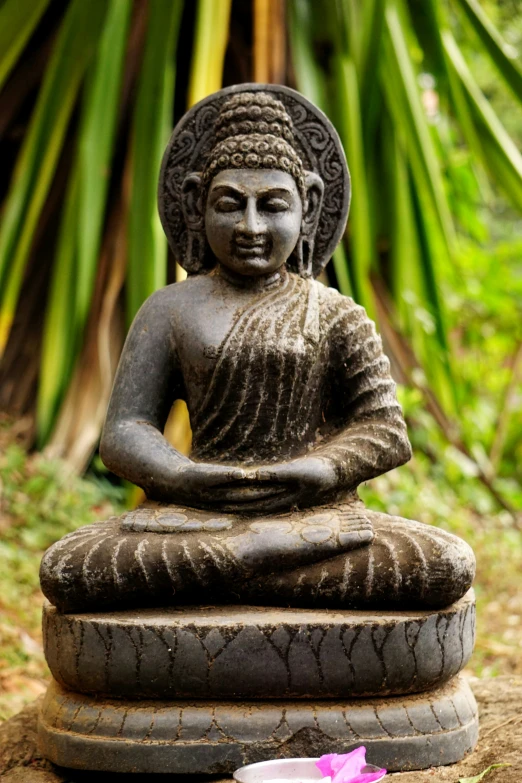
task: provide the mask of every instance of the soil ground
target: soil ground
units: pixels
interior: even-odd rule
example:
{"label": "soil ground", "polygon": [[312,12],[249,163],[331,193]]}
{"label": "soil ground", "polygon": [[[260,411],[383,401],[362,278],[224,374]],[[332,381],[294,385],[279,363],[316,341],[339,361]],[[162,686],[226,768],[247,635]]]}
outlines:
{"label": "soil ground", "polygon": [[[511,765],[493,770],[485,778],[485,783],[520,783],[522,779],[522,677],[503,676],[481,679],[474,678],[470,681],[479,705],[481,726],[479,743],[473,753],[457,765],[424,771],[390,775],[386,780],[402,783],[458,783],[459,779],[477,775],[495,762]],[[0,780],[4,783],[86,783],[101,773],[84,773],[59,769],[44,760],[36,748],[36,727],[39,697],[18,714],[0,726]],[[110,781],[116,783],[143,783],[147,781],[175,783],[198,783],[203,780],[224,783],[225,779],[207,778],[168,775],[162,776],[120,775],[110,774]]]}

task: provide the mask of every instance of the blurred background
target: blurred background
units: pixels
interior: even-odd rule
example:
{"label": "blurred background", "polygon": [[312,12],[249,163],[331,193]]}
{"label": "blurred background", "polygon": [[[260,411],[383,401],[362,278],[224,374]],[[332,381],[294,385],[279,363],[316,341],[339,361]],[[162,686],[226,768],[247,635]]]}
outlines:
{"label": "blurred background", "polygon": [[[41,648],[38,567],[43,550],[67,531],[139,501],[139,493],[105,471],[96,451],[116,366],[128,326],[142,302],[156,289],[183,276],[169,250],[156,213],[158,167],[172,127],[189,106],[223,86],[246,81],[283,83],[297,88],[326,112],[340,133],[351,169],[353,198],[347,232],[322,280],[364,305],[381,332],[406,415],[415,456],[409,464],[364,486],[361,494],[372,507],[441,526],[464,537],[475,549],[478,561],[479,638],[471,669],[475,674],[522,673],[522,420],[522,3],[518,0],[103,0],[0,0],[0,489],[0,719],[7,717],[44,689],[47,674]],[[176,403],[167,426],[168,437],[184,452],[191,447],[186,411]]]}

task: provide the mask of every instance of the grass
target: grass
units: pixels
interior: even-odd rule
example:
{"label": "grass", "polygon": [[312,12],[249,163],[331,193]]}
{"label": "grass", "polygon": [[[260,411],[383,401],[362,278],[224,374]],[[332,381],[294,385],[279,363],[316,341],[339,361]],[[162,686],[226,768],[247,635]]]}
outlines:
{"label": "grass", "polygon": [[8,717],[45,689],[49,675],[43,655],[41,633],[41,608],[43,597],[39,589],[38,573],[41,556],[47,547],[56,540],[77,527],[108,516],[114,511],[121,510],[122,492],[113,489],[109,483],[72,477],[61,462],[47,460],[39,455],[28,457],[24,449],[15,443],[6,444],[10,431],[4,426],[0,431],[0,443],[2,454],[0,458],[0,552],[1,574],[0,613],[0,720]]}
{"label": "grass", "polygon": [[[424,411],[416,392],[401,390],[401,397],[409,422],[416,455],[409,464],[368,484],[360,493],[371,507],[438,525],[465,538],[474,547],[478,564],[476,584],[479,617],[477,646],[468,670],[481,677],[513,673],[522,674],[522,596],[517,586],[522,564],[522,533],[514,528],[512,518],[505,512],[496,510],[490,494],[470,472],[471,467],[458,452],[438,441],[437,428]],[[11,428],[5,425],[0,431],[1,458],[0,553],[2,584],[0,595],[0,719],[5,719],[18,711],[28,702],[44,691],[49,677],[43,654],[40,624],[42,597],[38,581],[39,562],[43,552],[50,544],[74,528],[122,511],[123,492],[109,484],[106,479],[70,477],[61,462],[45,460],[41,455],[28,456],[22,446],[12,442]],[[427,454],[426,441],[438,452],[436,462]]]}
{"label": "grass", "polygon": [[477,562],[477,573],[474,585],[477,598],[477,643],[468,670],[476,676],[495,676],[503,674],[522,674],[522,595],[520,591],[520,574],[522,570],[522,530],[518,529],[519,520],[506,511],[498,509],[490,493],[474,474],[476,467],[453,447],[443,443],[434,423],[423,409],[416,392],[401,390],[402,403],[406,412],[415,456],[408,464],[367,484],[360,493],[369,507],[440,527],[463,538],[473,547]]}

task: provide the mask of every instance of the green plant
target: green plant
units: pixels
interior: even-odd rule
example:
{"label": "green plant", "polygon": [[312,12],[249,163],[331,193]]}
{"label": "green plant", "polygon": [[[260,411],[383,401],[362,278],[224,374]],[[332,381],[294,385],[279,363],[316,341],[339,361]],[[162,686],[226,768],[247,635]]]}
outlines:
{"label": "green plant", "polygon": [[[228,0],[171,1],[155,0],[72,0],[59,6],[42,1],[29,4],[5,0],[0,6],[0,40],[10,41],[0,61],[0,103],[5,129],[26,118],[14,87],[25,56],[40,57],[42,78],[3,204],[0,231],[0,351],[5,348],[7,389],[27,389],[23,410],[35,410],[33,376],[38,375],[36,422],[38,445],[66,458],[78,469],[84,467],[96,444],[123,336],[122,308],[127,325],[146,296],[175,277],[156,213],[155,186],[162,150],[175,116],[222,84],[226,52],[225,82],[250,78],[248,72],[293,83],[326,111],[338,126],[351,168],[354,197],[348,231],[333,260],[332,282],[362,303],[377,320],[399,380],[419,390],[448,442],[476,467],[481,480],[501,506],[512,506],[501,478],[515,459],[511,433],[518,408],[515,392],[519,378],[518,331],[501,357],[503,382],[487,400],[494,409],[484,434],[469,426],[460,414],[476,391],[470,368],[462,369],[459,319],[452,308],[475,252],[477,274],[487,255],[487,206],[501,204],[496,188],[510,200],[517,215],[522,207],[522,157],[505,126],[515,127],[502,101],[490,101],[473,75],[476,62],[514,100],[518,111],[522,96],[522,72],[512,50],[490,19],[496,4],[479,5],[477,0],[288,0],[286,22],[280,0],[252,0],[253,33],[246,29],[248,16]],[[31,292],[50,279],[42,326],[41,304],[28,307]],[[26,366],[14,360],[32,340],[37,347]],[[245,55],[250,37],[254,40],[253,68]],[[284,64],[284,35],[290,39],[290,63]],[[494,440],[491,430],[500,419],[501,435]]]}
{"label": "green plant", "polygon": [[[354,196],[350,223],[341,258],[335,265],[338,286],[375,313],[397,372],[404,382],[421,389],[449,442],[476,467],[481,479],[502,505],[512,506],[497,481],[499,444],[492,461],[487,449],[492,439],[470,426],[461,412],[470,404],[470,384],[460,360],[459,317],[454,303],[469,271],[480,279],[486,255],[479,245],[487,241],[487,229],[476,211],[489,195],[485,172],[519,211],[522,180],[522,156],[472,74],[469,60],[474,61],[473,45],[495,70],[495,79],[507,88],[520,106],[522,99],[522,72],[508,46],[476,0],[427,0],[372,0],[363,4],[354,0],[290,0],[290,35],[298,87],[327,111],[337,124],[349,160]],[[519,382],[516,357],[522,334],[518,328],[521,298],[506,300],[507,291],[514,295],[519,287],[503,287],[499,283],[483,289],[485,301],[497,290],[511,316],[502,323],[504,340],[509,333],[510,355],[497,354],[503,388],[498,388],[490,422],[494,427],[506,398]],[[507,431],[515,424],[517,411],[511,409],[502,422]],[[459,45],[451,32],[459,23]],[[510,266],[515,279],[519,278],[516,263]],[[474,271],[468,262],[474,253]]]}
{"label": "green plant", "polygon": [[58,538],[78,527],[122,510],[123,494],[121,488],[111,486],[106,480],[84,480],[71,475],[66,465],[57,461],[47,461],[40,454],[30,458],[22,447],[9,443],[9,429],[0,421],[0,435],[3,447],[0,459],[0,558],[2,577],[2,588],[0,598],[0,720],[14,712],[43,690],[43,683],[47,675],[41,642],[41,608],[43,597],[39,589],[39,563],[44,550]]}

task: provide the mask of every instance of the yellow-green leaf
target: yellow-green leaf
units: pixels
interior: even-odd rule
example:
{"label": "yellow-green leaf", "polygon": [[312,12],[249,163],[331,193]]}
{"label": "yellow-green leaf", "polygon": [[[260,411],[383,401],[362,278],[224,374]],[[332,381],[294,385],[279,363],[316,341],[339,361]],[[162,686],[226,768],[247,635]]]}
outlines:
{"label": "yellow-green leaf", "polygon": [[50,0],[5,0],[0,9],[0,90],[28,40],[43,14]]}
{"label": "yellow-green leaf", "polygon": [[225,55],[229,34],[229,26],[231,6],[231,0],[199,0],[197,11],[195,36],[190,79],[188,103],[192,105],[213,92],[219,90],[222,84],[222,74]]}
{"label": "yellow-green leaf", "polygon": [[158,178],[161,160],[172,124],[175,75],[175,57],[183,0],[150,0],[149,15],[144,57],[138,83],[138,90],[134,111],[132,133],[132,169],[131,202],[129,220],[129,259],[127,281],[127,315],[129,324],[144,300],[166,282],[167,243],[158,217],[156,199]]}
{"label": "yellow-green leaf", "polygon": [[478,783],[490,772],[495,769],[503,767],[508,767],[512,765],[505,763],[498,763],[491,765],[482,772],[476,776],[463,778],[459,779],[458,783]]}
{"label": "yellow-green leaf", "polygon": [[132,6],[125,0],[110,0],[96,55],[88,69],[74,164],[70,177],[54,264],[48,304],[45,317],[41,367],[37,406],[37,426],[39,443],[43,444],[49,435],[69,381],[79,352],[92,298],[106,207],[108,185],[113,151],[121,81],[128,28]]}
{"label": "yellow-green leaf", "polygon": [[0,355],[8,338],[35,229],[49,190],[85,69],[94,50],[106,12],[106,3],[102,0],[92,0],[88,4],[82,0],[75,0],[69,5],[61,26],[24,142],[18,158],[5,206],[0,231],[0,280],[4,286],[0,309]]}
{"label": "yellow-green leaf", "polygon": [[457,0],[479,37],[485,50],[497,67],[504,82],[510,87],[517,98],[522,102],[522,71],[517,62],[517,50],[506,42],[488,17],[478,0]]}

